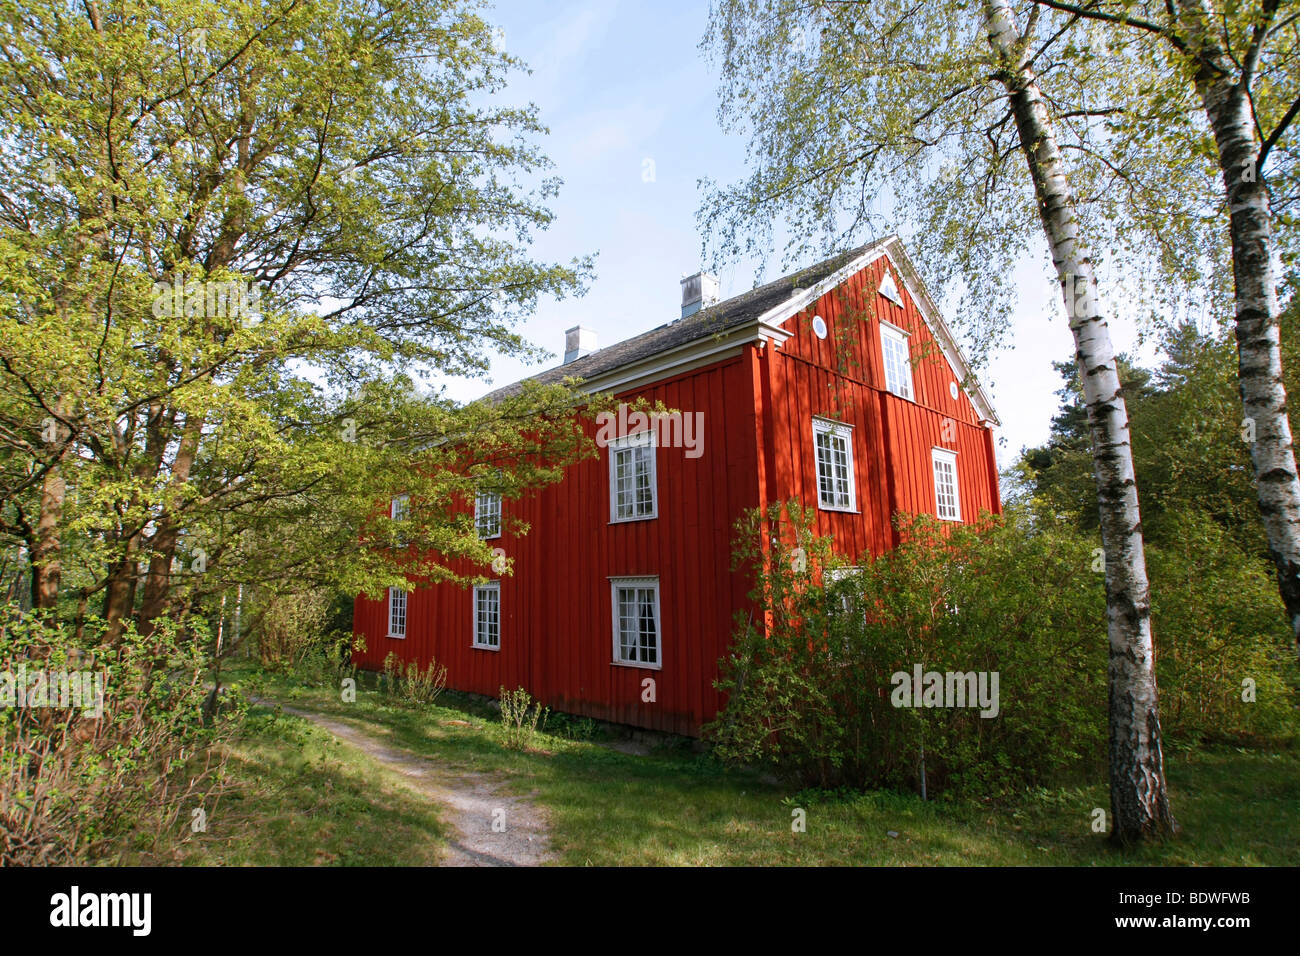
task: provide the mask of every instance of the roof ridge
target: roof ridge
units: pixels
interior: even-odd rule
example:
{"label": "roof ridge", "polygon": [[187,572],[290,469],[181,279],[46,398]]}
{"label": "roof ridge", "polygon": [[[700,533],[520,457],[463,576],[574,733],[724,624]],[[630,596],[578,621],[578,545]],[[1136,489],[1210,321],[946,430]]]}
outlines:
{"label": "roof ridge", "polygon": [[[575,360],[545,369],[485,394],[479,400],[494,400],[516,392],[529,380],[548,385],[570,377],[588,378],[606,373],[649,356],[755,319],[788,297],[788,292],[805,287],[796,284],[796,280],[809,280],[809,286],[832,274],[840,267],[891,240],[892,235],[835,254],[825,259],[725,299],[685,317],[674,319],[590,353]],[[784,295],[778,302],[769,301],[777,292]]]}

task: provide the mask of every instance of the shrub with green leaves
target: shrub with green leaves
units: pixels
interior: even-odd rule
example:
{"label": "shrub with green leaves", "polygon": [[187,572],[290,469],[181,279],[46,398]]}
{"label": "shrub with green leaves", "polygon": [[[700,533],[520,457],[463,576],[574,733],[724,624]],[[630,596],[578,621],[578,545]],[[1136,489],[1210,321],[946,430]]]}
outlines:
{"label": "shrub with green leaves", "polygon": [[1166,736],[1185,741],[1260,745],[1294,736],[1298,732],[1297,705],[1300,674],[1282,606],[1267,560],[1243,550],[1233,534],[1208,514],[1198,511],[1184,511],[1164,518],[1171,532],[1163,546],[1148,551],[1162,725]]}
{"label": "shrub with green leaves", "polygon": [[[5,700],[0,709],[0,865],[52,865],[108,859],[131,844],[149,844],[189,822],[189,816],[219,786],[223,757],[215,745],[239,726],[243,716],[242,706],[224,706],[207,716],[203,623],[160,619],[150,636],[140,636],[131,625],[111,644],[103,640],[106,624],[90,619],[80,631],[63,625],[47,624],[8,606],[0,607],[0,689]],[[98,714],[70,706],[76,695],[64,691],[69,673],[97,675]],[[57,702],[46,694],[17,696],[19,682],[32,691],[36,675],[62,675]]]}
{"label": "shrub with green leaves", "polygon": [[[1084,772],[1103,773],[1105,760],[1107,643],[1102,554],[1096,540],[1040,514],[1031,519],[1019,510],[965,524],[946,524],[924,516],[899,516],[900,546],[853,569],[811,530],[816,515],[793,502],[750,514],[738,527],[737,562],[755,571],[754,612],[739,618],[732,653],[720,663],[727,707],[706,730],[724,759],[768,764],[804,785],[824,788],[884,786],[993,797]],[[1167,737],[1258,742],[1295,733],[1295,668],[1268,575],[1211,521],[1187,517],[1180,547],[1149,551],[1163,728]],[[914,675],[918,665],[923,673],[998,675],[998,714],[986,718],[971,706],[902,706],[896,674]],[[1241,700],[1247,677],[1257,700]]]}
{"label": "shrub with green leaves", "polygon": [[394,652],[390,652],[384,660],[381,685],[388,694],[399,702],[411,706],[423,707],[432,706],[445,688],[448,668],[432,658],[424,670],[415,662],[405,662]]}
{"label": "shrub with green leaves", "polygon": [[[728,696],[727,707],[707,730],[726,759],[766,762],[808,787],[882,786],[943,791],[998,793],[1053,777],[1065,770],[1104,761],[1106,636],[1102,581],[1092,570],[1091,542],[1061,529],[1040,527],[1030,536],[1021,521],[986,516],[972,525],[946,525],[921,517],[903,519],[901,546],[853,570],[810,530],[815,516],[792,503],[750,515],[741,525],[736,559],[756,570],[755,614],[741,621],[733,653],[724,662],[720,687]],[[999,674],[998,716],[984,718],[977,707],[895,707],[895,674],[912,675],[919,664],[923,672]]]}

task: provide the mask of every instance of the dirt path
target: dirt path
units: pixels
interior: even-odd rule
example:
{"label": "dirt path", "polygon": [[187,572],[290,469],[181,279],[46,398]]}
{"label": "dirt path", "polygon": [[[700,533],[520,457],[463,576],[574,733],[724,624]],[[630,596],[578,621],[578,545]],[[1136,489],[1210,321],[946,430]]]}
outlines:
{"label": "dirt path", "polygon": [[391,746],[343,722],[316,713],[280,704],[281,709],[311,722],[405,777],[411,788],[444,806],[443,820],[449,827],[447,854],[439,861],[441,866],[536,866],[555,859],[549,848],[549,830],[544,811],[526,798],[507,793],[501,778],[482,773],[449,771],[431,760],[401,748]]}

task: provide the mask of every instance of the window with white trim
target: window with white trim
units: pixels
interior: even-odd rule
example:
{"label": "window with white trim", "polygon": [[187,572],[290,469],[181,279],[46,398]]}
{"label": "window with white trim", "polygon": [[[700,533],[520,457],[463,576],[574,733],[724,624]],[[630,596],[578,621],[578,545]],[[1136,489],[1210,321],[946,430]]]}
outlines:
{"label": "window with white trim", "polygon": [[391,638],[406,638],[407,617],[408,592],[398,588],[388,588],[388,627],[387,636]]}
{"label": "window with white trim", "polygon": [[614,663],[651,668],[661,668],[659,579],[655,577],[611,578],[613,631]]}
{"label": "window with white trim", "polygon": [[896,327],[882,322],[880,327],[886,389],[890,392],[910,400],[914,398],[911,366],[907,334]]}
{"label": "window with white trim", "polygon": [[[392,499],[390,505],[390,517],[393,522],[398,523],[407,521],[409,517],[409,495],[399,495]],[[406,539],[405,535],[398,531],[397,538],[398,544],[406,544]]]}
{"label": "window with white trim", "polygon": [[852,427],[842,423],[823,419],[813,419],[813,430],[819,505],[823,510],[853,511],[856,507],[855,485],[853,468]]}
{"label": "window with white trim", "polygon": [[499,650],[500,642],[500,582],[490,582],[473,588],[474,615],[474,633],[473,646],[477,648]]}
{"label": "window with white trim", "polygon": [[611,522],[657,518],[657,484],[656,449],[653,431],[645,431],[610,442],[609,447]]}
{"label": "window with white trim", "polygon": [[945,520],[960,520],[960,507],[957,476],[957,462],[956,453],[948,449],[935,448],[931,451],[934,476],[936,500],[936,513],[939,518]]}
{"label": "window with white trim", "polygon": [[501,533],[501,524],[502,502],[501,495],[494,492],[480,492],[476,495],[475,508],[475,522],[476,530],[480,538],[489,539],[499,537]]}
{"label": "window with white trim", "polygon": [[[854,586],[854,580],[864,569],[861,565],[837,568],[825,569],[823,573],[823,585],[829,596],[838,598],[838,608],[833,603],[827,607],[832,633],[840,631],[839,647],[846,654],[850,651],[855,628],[852,616],[856,605],[861,613],[863,609],[862,593]],[[833,640],[827,647],[828,654],[833,658],[837,656]]]}

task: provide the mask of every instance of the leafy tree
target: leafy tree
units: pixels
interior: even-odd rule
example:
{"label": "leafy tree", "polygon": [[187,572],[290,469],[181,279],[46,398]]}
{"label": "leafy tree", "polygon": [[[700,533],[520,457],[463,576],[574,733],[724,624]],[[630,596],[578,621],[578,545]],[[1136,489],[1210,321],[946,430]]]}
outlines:
{"label": "leafy tree", "polygon": [[[1237,387],[1236,350],[1231,331],[1203,332],[1189,323],[1170,330],[1161,341],[1166,358],[1152,372],[1120,360],[1130,412],[1135,473],[1144,494],[1143,521],[1145,539],[1154,546],[1176,545],[1180,535],[1170,525],[1180,514],[1201,513],[1213,520],[1243,553],[1268,560],[1268,540],[1258,513],[1246,430],[1221,412],[1233,402]],[[1064,519],[1084,529],[1096,527],[1095,511],[1087,480],[1088,460],[1083,405],[1068,362],[1056,366],[1063,376],[1062,408],[1054,419],[1047,444],[1024,451],[1009,471],[1009,501],[1023,501],[1038,513]],[[1300,299],[1293,298],[1280,319],[1288,359],[1300,345]],[[1300,374],[1289,361],[1285,386],[1300,389]]]}
{"label": "leafy tree", "polygon": [[[528,258],[526,242],[552,218],[545,204],[559,186],[533,141],[543,130],[533,109],[500,105],[500,89],[518,62],[495,46],[493,32],[469,0],[330,0],[309,4],[291,0],[129,0],[112,3],[0,2],[0,107],[7,119],[0,159],[0,533],[25,547],[32,563],[34,604],[46,614],[88,614],[98,602],[114,641],[132,616],[145,636],[158,620],[237,583],[326,582],[354,592],[449,574],[451,560],[491,558],[464,515],[466,499],[485,480],[508,496],[553,479],[586,448],[572,396],[562,388],[532,388],[496,404],[463,407],[417,388],[424,375],[484,374],[490,353],[534,354],[513,327],[540,297],[579,292],[591,262],[541,263]],[[401,529],[383,517],[385,501],[408,493],[411,517]]]}
{"label": "leafy tree", "polygon": [[[1190,324],[1171,331],[1163,342],[1167,358],[1152,372],[1132,366],[1124,373],[1131,412],[1135,473],[1144,493],[1143,521],[1153,584],[1153,618],[1162,638],[1158,666],[1163,717],[1169,734],[1189,739],[1256,741],[1294,731],[1295,660],[1288,652],[1290,630],[1283,623],[1265,531],[1258,514],[1248,447],[1235,421],[1221,414],[1237,392],[1236,351],[1231,330],[1203,332]],[[1065,400],[1045,447],[1026,449],[1013,467],[1009,509],[1024,507],[1041,523],[1095,528],[1077,389],[1071,387],[1067,363],[1057,364],[1067,382],[1061,393]],[[1295,352],[1300,301],[1293,299],[1281,317],[1287,352]],[[1293,362],[1287,387],[1300,387]]]}

